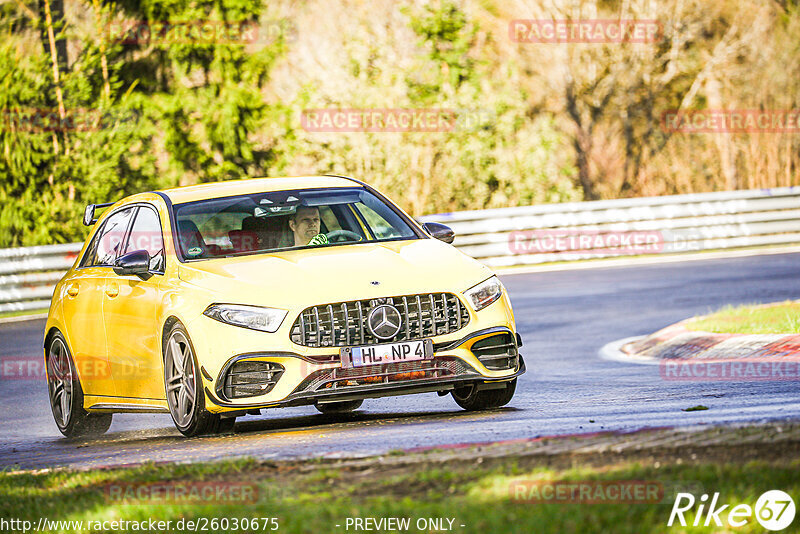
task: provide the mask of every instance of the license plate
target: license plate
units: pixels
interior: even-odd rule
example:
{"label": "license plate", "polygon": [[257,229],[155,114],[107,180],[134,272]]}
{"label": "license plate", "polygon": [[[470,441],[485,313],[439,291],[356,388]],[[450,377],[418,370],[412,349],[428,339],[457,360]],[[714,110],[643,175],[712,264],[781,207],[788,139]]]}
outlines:
{"label": "license plate", "polygon": [[341,351],[343,367],[356,367],[423,360],[433,358],[433,344],[429,338],[424,340],[344,348]]}

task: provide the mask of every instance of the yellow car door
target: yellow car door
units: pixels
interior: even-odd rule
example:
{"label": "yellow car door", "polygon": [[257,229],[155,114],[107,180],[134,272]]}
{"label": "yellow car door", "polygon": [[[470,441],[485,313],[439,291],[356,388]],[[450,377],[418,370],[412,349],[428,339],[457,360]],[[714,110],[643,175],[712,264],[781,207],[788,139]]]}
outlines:
{"label": "yellow car door", "polygon": [[159,298],[159,284],[163,280],[164,260],[163,238],[159,216],[155,208],[146,203],[136,207],[135,218],[121,255],[140,250],[147,250],[151,258],[151,273],[143,277],[136,275],[119,275],[111,270],[107,275],[104,287],[103,319],[108,347],[108,359],[116,388],[116,396],[134,399],[165,399],[162,360],[159,348],[159,328],[157,314]]}
{"label": "yellow car door", "polygon": [[80,263],[63,286],[63,311],[74,361],[85,395],[115,396],[115,389],[107,355],[106,337],[102,312],[105,297],[104,291],[110,266],[120,249],[133,213],[133,209],[123,209],[111,215],[105,220],[88,247]]}

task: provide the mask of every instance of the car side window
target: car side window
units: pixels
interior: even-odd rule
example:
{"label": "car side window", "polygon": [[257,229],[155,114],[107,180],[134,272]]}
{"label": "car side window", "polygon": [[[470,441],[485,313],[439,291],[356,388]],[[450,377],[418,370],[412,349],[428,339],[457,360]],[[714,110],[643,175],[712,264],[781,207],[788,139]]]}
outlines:
{"label": "car side window", "polygon": [[112,264],[115,259],[119,256],[122,249],[122,243],[129,223],[135,208],[127,208],[113,214],[103,223],[103,227],[94,238],[88,249],[81,266],[107,266]]}
{"label": "car side window", "polygon": [[341,230],[342,227],[332,209],[328,206],[320,206],[319,210],[321,221],[324,225],[328,232],[336,230]]}
{"label": "car side window", "polygon": [[377,239],[387,239],[391,238],[402,237],[402,234],[393,227],[384,217],[368,206],[364,204],[355,204],[359,212],[364,218]]}
{"label": "car side window", "polygon": [[162,233],[162,229],[159,217],[156,211],[150,207],[142,206],[138,210],[126,243],[123,254],[138,250],[146,250],[149,254],[151,259],[150,264],[150,270],[158,272],[162,272],[164,268],[164,249]]}

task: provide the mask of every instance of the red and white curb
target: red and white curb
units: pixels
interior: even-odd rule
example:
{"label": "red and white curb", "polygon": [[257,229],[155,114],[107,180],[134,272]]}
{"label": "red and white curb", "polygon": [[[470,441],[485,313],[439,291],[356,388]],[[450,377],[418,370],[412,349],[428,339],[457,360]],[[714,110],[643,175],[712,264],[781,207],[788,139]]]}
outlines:
{"label": "red and white curb", "polygon": [[734,380],[800,380],[800,335],[796,334],[720,334],[687,330],[683,321],[650,335],[622,339],[607,344],[600,351],[600,356],[605,359],[619,362],[658,365],[661,377],[665,380],[701,380],[705,381]]}
{"label": "red and white curb", "polygon": [[660,360],[667,359],[701,359],[706,360],[748,358],[779,358],[800,359],[800,334],[722,334],[688,330],[682,322],[663,329],[649,336],[629,341],[618,348],[621,352],[631,357]]}

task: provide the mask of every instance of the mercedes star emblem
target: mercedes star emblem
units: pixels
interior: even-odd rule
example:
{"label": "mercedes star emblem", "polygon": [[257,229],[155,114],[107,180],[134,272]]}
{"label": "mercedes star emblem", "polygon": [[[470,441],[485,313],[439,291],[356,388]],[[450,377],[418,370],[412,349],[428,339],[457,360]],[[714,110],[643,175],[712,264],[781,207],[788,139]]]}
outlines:
{"label": "mercedes star emblem", "polygon": [[401,328],[402,320],[399,312],[393,305],[384,304],[376,307],[369,314],[367,320],[367,325],[370,332],[376,337],[382,340],[390,339],[397,335]]}

